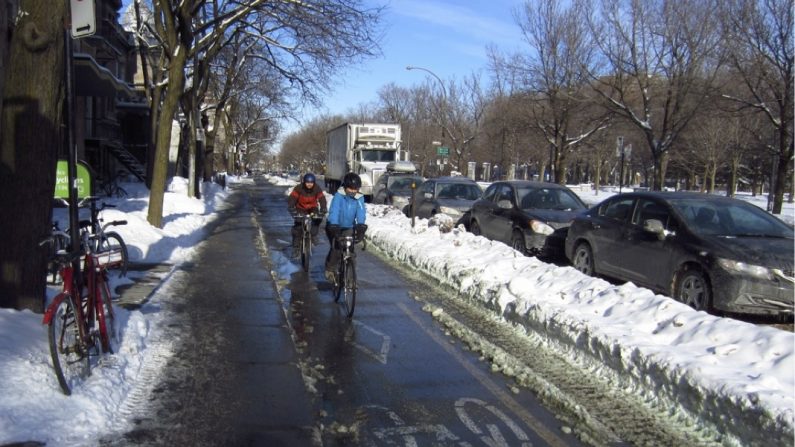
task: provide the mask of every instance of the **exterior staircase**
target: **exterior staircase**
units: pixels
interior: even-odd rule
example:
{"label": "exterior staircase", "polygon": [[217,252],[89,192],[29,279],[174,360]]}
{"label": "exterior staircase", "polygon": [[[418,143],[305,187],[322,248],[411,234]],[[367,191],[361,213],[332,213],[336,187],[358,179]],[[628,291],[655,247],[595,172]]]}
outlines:
{"label": "exterior staircase", "polygon": [[129,172],[141,181],[145,183],[146,169],[136,157],[131,154],[128,150],[121,146],[111,145],[108,148],[113,157],[121,163]]}

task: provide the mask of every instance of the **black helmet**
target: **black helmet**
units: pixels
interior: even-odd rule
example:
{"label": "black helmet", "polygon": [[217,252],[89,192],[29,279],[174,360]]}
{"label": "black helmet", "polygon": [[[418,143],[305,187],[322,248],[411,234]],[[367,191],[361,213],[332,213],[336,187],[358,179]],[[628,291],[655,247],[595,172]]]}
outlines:
{"label": "black helmet", "polygon": [[314,183],[316,182],[316,178],[314,174],[312,173],[306,173],[303,177],[303,183]]}
{"label": "black helmet", "polygon": [[342,186],[346,188],[353,189],[357,189],[357,190],[361,188],[362,182],[360,176],[354,173],[350,172],[345,175],[342,181]]}

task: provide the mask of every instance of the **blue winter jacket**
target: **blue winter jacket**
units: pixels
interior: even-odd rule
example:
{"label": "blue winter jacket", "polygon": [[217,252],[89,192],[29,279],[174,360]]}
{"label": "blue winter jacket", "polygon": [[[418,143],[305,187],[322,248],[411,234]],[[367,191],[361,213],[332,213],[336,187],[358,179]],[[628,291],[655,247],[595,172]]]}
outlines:
{"label": "blue winter jacket", "polygon": [[344,229],[353,228],[355,224],[364,224],[366,217],[364,195],[358,194],[353,198],[342,192],[337,192],[333,197],[329,209],[327,219],[327,225],[336,225]]}

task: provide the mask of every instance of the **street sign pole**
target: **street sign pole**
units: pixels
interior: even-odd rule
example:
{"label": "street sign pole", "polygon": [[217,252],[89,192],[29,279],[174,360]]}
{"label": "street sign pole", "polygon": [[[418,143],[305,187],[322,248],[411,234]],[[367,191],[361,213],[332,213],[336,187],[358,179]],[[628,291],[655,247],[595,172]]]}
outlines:
{"label": "street sign pole", "polygon": [[[70,227],[71,251],[76,252],[80,249],[78,211],[77,202],[78,196],[77,173],[77,158],[74,131],[75,126],[74,117],[74,78],[72,37],[79,38],[94,34],[96,30],[95,5],[94,0],[65,0],[69,2],[70,22],[69,26],[64,28],[64,58],[66,109],[67,157],[69,217]],[[79,260],[73,263],[78,276],[80,273]]]}
{"label": "street sign pole", "polygon": [[77,187],[77,158],[74,131],[73,76],[73,68],[71,39],[69,31],[65,29],[64,34],[65,58],[65,80],[66,112],[67,124],[66,129],[68,146],[67,151],[68,192],[71,251],[75,252],[79,250],[80,243],[78,229],[79,231],[78,219],[77,198],[78,194]]}

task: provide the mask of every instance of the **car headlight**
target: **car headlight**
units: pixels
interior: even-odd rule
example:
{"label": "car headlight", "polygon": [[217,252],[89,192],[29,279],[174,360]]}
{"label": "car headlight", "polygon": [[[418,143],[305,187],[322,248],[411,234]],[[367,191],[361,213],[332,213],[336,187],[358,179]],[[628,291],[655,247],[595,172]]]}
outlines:
{"label": "car headlight", "polygon": [[446,214],[452,217],[457,217],[462,215],[461,211],[458,210],[454,208],[442,206],[440,208],[440,212],[444,214]]}
{"label": "car headlight", "polygon": [[546,235],[550,235],[555,232],[552,227],[541,221],[535,220],[530,220],[530,227],[534,233]]}
{"label": "car headlight", "polygon": [[762,266],[753,265],[743,262],[734,260],[719,258],[717,261],[720,266],[725,270],[731,273],[741,274],[761,279],[770,280],[774,280],[774,274],[772,270]]}

